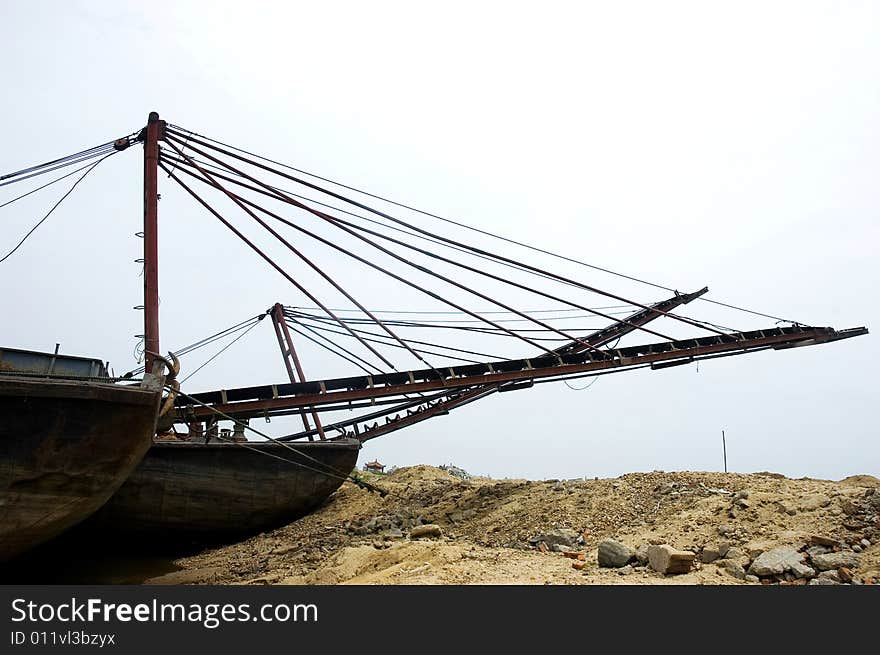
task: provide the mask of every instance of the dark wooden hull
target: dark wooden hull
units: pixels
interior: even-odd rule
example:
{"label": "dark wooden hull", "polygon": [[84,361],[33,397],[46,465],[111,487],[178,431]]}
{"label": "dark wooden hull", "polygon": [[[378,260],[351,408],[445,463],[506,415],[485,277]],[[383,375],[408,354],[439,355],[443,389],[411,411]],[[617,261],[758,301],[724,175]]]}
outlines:
{"label": "dark wooden hull", "polygon": [[90,516],[110,498],[135,468],[152,443],[161,393],[160,386],[153,389],[96,382],[19,378],[0,375],[0,561],[8,559],[57,535]]}
{"label": "dark wooden hull", "polygon": [[247,442],[246,447],[233,443],[156,442],[126,482],[89,522],[87,527],[107,532],[141,535],[145,538],[165,542],[184,539],[210,542],[259,532],[286,524],[304,515],[320,504],[339,487],[356,465],[361,442],[351,439],[334,441],[289,442],[288,447],[272,442]]}

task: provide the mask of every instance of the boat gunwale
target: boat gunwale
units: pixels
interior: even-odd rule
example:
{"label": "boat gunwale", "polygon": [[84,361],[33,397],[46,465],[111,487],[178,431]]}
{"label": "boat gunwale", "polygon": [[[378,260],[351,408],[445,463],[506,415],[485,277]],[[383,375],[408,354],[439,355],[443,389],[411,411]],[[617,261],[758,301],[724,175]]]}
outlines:
{"label": "boat gunwale", "polygon": [[223,442],[215,441],[210,441],[206,443],[202,441],[185,441],[155,440],[150,448],[163,447],[186,449],[232,449],[244,447],[248,449],[252,448],[289,449],[300,450],[304,448],[327,448],[360,450],[362,443],[356,439],[334,439],[321,441],[286,441],[282,442],[268,441]]}
{"label": "boat gunwale", "polygon": [[145,387],[139,384],[126,386],[105,382],[67,380],[62,378],[48,379],[43,377],[26,378],[7,376],[0,373],[0,396],[16,396],[53,397],[104,401],[134,405],[145,405],[153,403],[160,389]]}

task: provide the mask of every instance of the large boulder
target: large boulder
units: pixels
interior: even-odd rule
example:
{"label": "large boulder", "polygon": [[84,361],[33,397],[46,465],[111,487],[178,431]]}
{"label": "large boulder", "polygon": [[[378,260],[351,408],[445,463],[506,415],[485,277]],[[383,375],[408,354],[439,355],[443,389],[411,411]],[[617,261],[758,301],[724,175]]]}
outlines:
{"label": "large boulder", "polygon": [[854,569],[858,566],[860,557],[857,553],[849,551],[841,551],[811,556],[811,561],[814,567],[820,571],[835,570],[843,567]]}
{"label": "large boulder", "polygon": [[780,575],[788,571],[792,571],[795,566],[802,564],[805,555],[794,548],[789,546],[783,546],[763,552],[753,561],[748,570],[749,573],[759,576],[767,576]]}
{"label": "large boulder", "polygon": [[605,539],[598,545],[598,562],[600,567],[620,568],[625,566],[636,558],[636,552],[631,548],[613,539]]}

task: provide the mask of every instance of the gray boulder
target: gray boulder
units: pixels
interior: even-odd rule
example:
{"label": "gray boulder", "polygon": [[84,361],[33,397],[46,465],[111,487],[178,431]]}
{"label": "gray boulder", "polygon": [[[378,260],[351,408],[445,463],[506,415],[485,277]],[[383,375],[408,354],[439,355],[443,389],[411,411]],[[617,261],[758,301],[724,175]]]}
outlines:
{"label": "gray boulder", "polygon": [[859,563],[860,557],[857,553],[849,551],[841,551],[812,556],[811,561],[814,567],[820,571],[835,570],[844,567],[852,569],[856,568]]}
{"label": "gray boulder", "polygon": [[743,567],[737,562],[733,560],[724,560],[724,567],[728,574],[737,579],[744,580],[746,576],[746,573]]}
{"label": "gray boulder", "polygon": [[605,539],[598,545],[598,562],[600,567],[620,568],[625,566],[635,559],[636,553],[633,549],[613,539]]}
{"label": "gray boulder", "polygon": [[804,555],[793,548],[789,546],[782,546],[762,553],[753,561],[748,570],[748,573],[759,576],[765,576],[780,575],[787,571],[791,571],[794,566],[802,563]]}
{"label": "gray boulder", "polygon": [[540,534],[529,540],[534,544],[542,542],[552,550],[556,546],[574,547],[576,544],[580,535],[574,530],[566,528],[557,528],[544,533]]}

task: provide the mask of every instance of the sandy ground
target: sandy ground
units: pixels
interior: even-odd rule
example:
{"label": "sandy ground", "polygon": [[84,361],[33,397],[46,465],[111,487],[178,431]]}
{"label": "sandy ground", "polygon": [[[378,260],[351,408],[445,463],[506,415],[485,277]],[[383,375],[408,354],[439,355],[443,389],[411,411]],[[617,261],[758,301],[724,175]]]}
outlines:
{"label": "sandy ground", "polygon": [[[414,465],[385,476],[361,474],[388,492],[384,498],[347,482],[324,506],[295,523],[232,545],[211,549],[177,562],[181,570],[149,580],[156,584],[631,584],[749,584],[727,571],[728,560],[700,563],[702,549],[727,541],[744,567],[765,550],[786,545],[804,549],[816,535],[837,541],[836,549],[861,551],[853,579],[870,584],[880,573],[880,479],[860,475],[840,481],[786,478],[775,473],[733,474],[687,472],[632,473],[613,479],[546,481],[461,479],[434,467]],[[641,565],[621,570],[597,566],[597,543],[610,536],[633,548],[660,542],[697,553],[698,564],[690,573],[665,576]],[[535,547],[532,538],[555,528],[573,528],[583,540],[574,549],[584,553],[584,569],[576,570],[565,555]],[[425,523],[440,525],[442,537],[413,539],[408,535],[413,526]]]}

